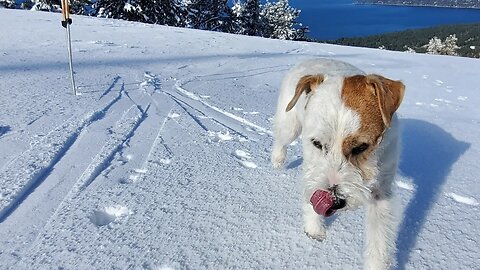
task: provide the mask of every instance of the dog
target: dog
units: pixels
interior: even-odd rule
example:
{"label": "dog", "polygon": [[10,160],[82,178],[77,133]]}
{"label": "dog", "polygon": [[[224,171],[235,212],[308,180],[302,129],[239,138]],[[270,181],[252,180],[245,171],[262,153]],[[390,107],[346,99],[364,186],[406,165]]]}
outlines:
{"label": "dog", "polygon": [[364,249],[364,269],[391,269],[395,264],[395,243],[399,219],[392,189],[399,159],[400,145],[400,129],[396,112],[402,101],[405,91],[405,85],[400,81],[392,80],[376,74],[367,75],[359,69],[345,62],[327,59],[316,59],[301,63],[288,72],[281,85],[273,127],[274,141],[270,160],[275,168],[282,167],[286,157],[287,146],[301,135],[303,154],[303,179],[305,199],[303,206],[304,232],[313,239],[322,240],[326,238],[325,218],[338,210],[352,210],[366,205],[366,245]]}

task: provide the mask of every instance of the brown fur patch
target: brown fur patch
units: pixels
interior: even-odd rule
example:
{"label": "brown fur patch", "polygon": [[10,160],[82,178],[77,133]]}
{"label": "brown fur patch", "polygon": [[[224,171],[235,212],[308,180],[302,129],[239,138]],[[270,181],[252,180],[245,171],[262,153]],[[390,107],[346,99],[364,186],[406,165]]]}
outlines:
{"label": "brown fur patch", "polygon": [[[369,176],[373,173],[368,171],[365,163],[371,154],[377,147],[382,138],[384,132],[390,124],[393,114],[397,109],[403,99],[404,89],[404,85],[398,81],[393,81],[378,75],[357,75],[345,78],[341,94],[345,105],[359,114],[361,123],[360,129],[354,134],[344,139],[342,149],[344,156],[353,164],[360,168],[365,179],[369,179]],[[356,150],[360,149],[362,144],[367,144],[368,146],[365,151],[355,154]]]}
{"label": "brown fur patch", "polygon": [[290,111],[295,105],[303,92],[304,92],[308,94],[313,90],[317,88],[319,84],[320,84],[324,81],[324,77],[321,73],[316,75],[307,75],[302,77],[297,84],[294,97],[292,99],[289,103],[286,108],[286,112]]}
{"label": "brown fur patch", "polygon": [[394,113],[398,108],[403,99],[405,88],[402,82],[398,81],[394,81],[379,75],[371,75],[366,76],[367,84],[371,85],[374,89],[374,93],[377,98],[380,110],[381,110],[383,120],[386,126],[390,126],[391,120]]}

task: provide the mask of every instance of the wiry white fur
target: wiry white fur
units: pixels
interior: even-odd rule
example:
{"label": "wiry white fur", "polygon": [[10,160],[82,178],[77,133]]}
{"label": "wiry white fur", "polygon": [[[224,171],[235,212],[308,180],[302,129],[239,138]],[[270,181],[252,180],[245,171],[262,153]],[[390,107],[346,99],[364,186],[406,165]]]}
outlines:
{"label": "wiry white fur", "polygon": [[[338,185],[338,191],[346,197],[347,209],[355,209],[362,205],[368,205],[366,225],[367,237],[365,252],[365,269],[387,269],[394,264],[393,256],[395,249],[395,241],[397,226],[397,219],[392,210],[392,194],[391,189],[397,166],[399,148],[398,143],[398,120],[394,117],[391,128],[385,133],[383,141],[367,162],[367,166],[373,174],[372,179],[363,179],[359,169],[347,161],[342,152],[342,143],[346,137],[359,130],[361,119],[357,113],[343,104],[341,93],[344,77],[364,73],[360,70],[346,63],[332,60],[320,59],[305,62],[292,69],[284,79],[281,88],[274,123],[274,135],[275,139],[272,151],[272,163],[274,167],[280,167],[284,163],[286,155],[286,147],[301,134],[302,138],[304,160],[303,165],[303,173],[305,200],[303,207],[304,215],[304,231],[311,237],[322,241],[326,236],[324,218],[316,214],[308,201],[315,190],[320,189],[325,190],[331,186]],[[285,111],[287,105],[293,97],[297,83],[302,76],[320,74],[326,79],[307,97],[304,93],[290,112]],[[324,145],[323,151],[312,145],[311,139],[316,139]]]}

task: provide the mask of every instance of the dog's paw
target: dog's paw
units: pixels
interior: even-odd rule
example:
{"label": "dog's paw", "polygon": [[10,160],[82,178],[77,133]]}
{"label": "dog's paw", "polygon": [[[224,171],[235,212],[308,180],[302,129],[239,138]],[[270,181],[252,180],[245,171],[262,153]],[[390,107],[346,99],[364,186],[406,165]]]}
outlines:
{"label": "dog's paw", "polygon": [[326,230],[324,226],[305,226],[304,229],[305,234],[310,238],[318,241],[322,241],[326,239]]}
{"label": "dog's paw", "polygon": [[282,167],[285,161],[286,155],[286,148],[284,147],[282,148],[274,148],[271,155],[271,161],[274,168],[278,168]]}

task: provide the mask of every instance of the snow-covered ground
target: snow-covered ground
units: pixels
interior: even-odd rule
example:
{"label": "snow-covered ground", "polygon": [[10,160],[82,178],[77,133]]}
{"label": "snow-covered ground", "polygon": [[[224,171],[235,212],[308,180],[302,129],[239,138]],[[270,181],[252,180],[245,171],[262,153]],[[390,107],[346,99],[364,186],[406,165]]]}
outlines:
{"label": "snow-covered ground", "polygon": [[398,242],[399,269],[479,269],[480,253],[479,205],[480,139],[480,61],[476,59],[422,55],[299,42],[291,42],[84,17],[73,17],[72,33],[74,64],[80,96],[71,95],[64,30],[60,24],[60,14],[0,9],[0,100],[0,269],[360,269],[362,264],[363,236],[363,210],[336,215],[328,220],[329,228],[327,241],[319,242],[306,237],[302,230],[300,170],[302,161],[300,144],[291,145],[285,170],[273,170],[268,161],[272,141],[271,124],[280,80],[287,70],[302,60],[318,57],[325,57],[347,61],[369,72],[403,80],[408,89],[399,113],[403,127],[403,152],[397,180],[397,189],[405,215]]}

